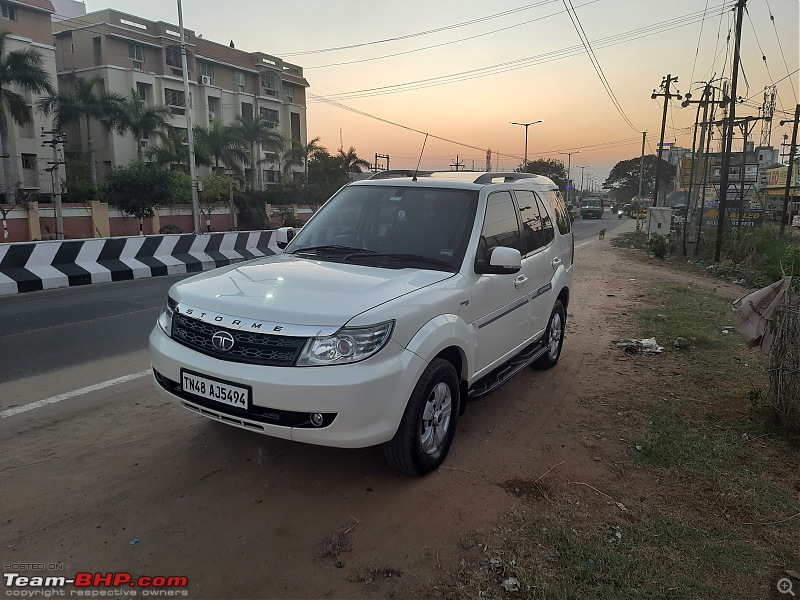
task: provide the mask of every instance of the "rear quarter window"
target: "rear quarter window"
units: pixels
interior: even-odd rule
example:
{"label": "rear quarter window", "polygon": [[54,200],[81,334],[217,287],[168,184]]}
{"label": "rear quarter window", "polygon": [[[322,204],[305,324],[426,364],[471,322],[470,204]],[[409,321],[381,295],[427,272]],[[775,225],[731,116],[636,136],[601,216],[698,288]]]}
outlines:
{"label": "rear quarter window", "polygon": [[556,225],[563,236],[571,231],[571,224],[567,207],[559,190],[549,190],[543,193],[543,194],[555,219]]}

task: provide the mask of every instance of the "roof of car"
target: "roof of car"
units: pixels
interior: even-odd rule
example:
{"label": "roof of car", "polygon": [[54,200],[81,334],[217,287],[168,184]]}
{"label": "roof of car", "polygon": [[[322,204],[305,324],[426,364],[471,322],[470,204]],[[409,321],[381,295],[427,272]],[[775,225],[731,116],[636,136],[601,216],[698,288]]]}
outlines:
{"label": "roof of car", "polygon": [[461,189],[480,189],[486,185],[495,184],[513,183],[518,185],[535,187],[544,186],[548,188],[557,189],[555,183],[547,177],[528,173],[459,171],[445,171],[441,172],[427,171],[391,170],[377,173],[368,179],[359,181],[356,185],[384,185],[388,183],[404,186],[411,186],[416,185],[428,187],[456,188]]}

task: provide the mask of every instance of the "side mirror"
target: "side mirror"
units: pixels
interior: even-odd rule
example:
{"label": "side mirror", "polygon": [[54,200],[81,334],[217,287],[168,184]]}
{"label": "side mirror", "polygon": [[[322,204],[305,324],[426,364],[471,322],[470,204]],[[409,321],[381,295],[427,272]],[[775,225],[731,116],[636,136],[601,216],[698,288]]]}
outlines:
{"label": "side mirror", "polygon": [[294,238],[296,233],[293,227],[283,227],[276,230],[276,244],[280,249],[284,249],[288,244]]}
{"label": "side mirror", "polygon": [[507,247],[493,247],[488,250],[488,254],[486,264],[482,264],[476,263],[474,269],[476,274],[516,274],[521,268],[521,255],[519,250]]}

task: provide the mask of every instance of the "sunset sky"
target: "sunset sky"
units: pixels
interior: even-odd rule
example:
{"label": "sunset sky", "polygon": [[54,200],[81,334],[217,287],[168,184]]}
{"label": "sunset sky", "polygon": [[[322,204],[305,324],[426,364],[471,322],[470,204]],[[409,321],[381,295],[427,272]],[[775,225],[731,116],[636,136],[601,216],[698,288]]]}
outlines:
{"label": "sunset sky", "polygon": [[[735,19],[734,0],[501,0],[489,3],[470,0],[411,0],[373,3],[336,0],[310,0],[290,2],[183,0],[185,25],[208,39],[225,43],[233,40],[238,49],[267,52],[304,67],[309,87],[308,131],[332,151],[353,145],[360,156],[372,162],[376,153],[391,155],[391,168],[415,168],[426,132],[451,142],[428,137],[421,168],[448,170],[457,157],[469,168],[484,169],[486,148],[493,149],[492,169],[511,170],[521,162],[525,141],[524,128],[508,123],[545,120],[528,128],[528,158],[550,157],[568,160],[561,152],[572,152],[572,176],[579,188],[580,167],[600,185],[616,162],[640,156],[642,131],[647,131],[647,152],[656,153],[664,100],[650,97],[667,73],[678,77],[677,90],[700,97],[698,82],[730,73]],[[777,83],[778,97],[771,141],[777,147],[791,126],[779,126],[779,120],[792,118],[800,93],[800,3],[796,0],[748,0],[743,26],[739,96],[749,99],[737,107],[737,116],[758,115],[765,86]],[[177,23],[176,1],[167,0],[86,0],[87,12],[109,7],[146,18]],[[681,108],[679,100],[671,101],[665,140],[690,148],[696,107]],[[615,106],[590,60],[565,6],[573,7],[619,108]],[[347,109],[321,100],[335,100]],[[753,135],[760,139],[760,126]]]}

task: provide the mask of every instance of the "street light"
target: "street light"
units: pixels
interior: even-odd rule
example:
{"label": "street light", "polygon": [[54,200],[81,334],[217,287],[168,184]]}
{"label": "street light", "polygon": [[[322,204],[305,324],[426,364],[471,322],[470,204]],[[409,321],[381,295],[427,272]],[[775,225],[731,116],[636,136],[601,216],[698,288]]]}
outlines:
{"label": "street light", "polygon": [[593,166],[591,165],[586,165],[584,166],[576,166],[576,168],[580,168],[581,170],[581,200],[583,199],[584,195],[583,185],[584,175],[584,171],[586,168],[590,168]]}
{"label": "street light", "polygon": [[571,198],[570,191],[571,187],[570,186],[574,187],[571,183],[571,154],[581,153],[583,151],[577,151],[575,152],[560,152],[557,154],[564,155],[568,155],[568,163],[567,194],[567,204],[570,205],[570,196]]}
{"label": "street light", "polygon": [[528,162],[527,158],[528,140],[528,127],[531,125],[544,122],[544,119],[538,120],[533,122],[523,123],[514,122],[510,122],[510,124],[524,126],[525,128],[525,148],[523,168],[523,173],[527,167],[527,162]]}

